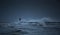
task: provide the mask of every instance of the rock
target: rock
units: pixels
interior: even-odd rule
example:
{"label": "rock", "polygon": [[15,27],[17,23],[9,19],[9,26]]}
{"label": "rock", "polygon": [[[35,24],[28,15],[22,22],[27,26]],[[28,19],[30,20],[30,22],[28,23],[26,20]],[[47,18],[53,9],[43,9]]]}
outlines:
{"label": "rock", "polygon": [[14,31],[17,32],[22,32],[22,30],[16,30],[18,31]]}

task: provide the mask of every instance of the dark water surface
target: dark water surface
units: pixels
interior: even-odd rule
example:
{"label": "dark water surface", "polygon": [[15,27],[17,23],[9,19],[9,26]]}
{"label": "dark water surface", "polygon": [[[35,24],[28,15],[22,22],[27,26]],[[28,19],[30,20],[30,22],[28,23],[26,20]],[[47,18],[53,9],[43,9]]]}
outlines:
{"label": "dark water surface", "polygon": [[[60,29],[60,28],[54,27],[45,27],[37,25],[35,25],[27,23],[25,23],[19,24],[21,23],[17,24],[13,25],[13,24],[9,26],[8,27],[6,23],[6,26],[1,27],[3,28],[0,27],[0,35],[59,35]],[[11,24],[11,23],[10,22],[10,24]]]}

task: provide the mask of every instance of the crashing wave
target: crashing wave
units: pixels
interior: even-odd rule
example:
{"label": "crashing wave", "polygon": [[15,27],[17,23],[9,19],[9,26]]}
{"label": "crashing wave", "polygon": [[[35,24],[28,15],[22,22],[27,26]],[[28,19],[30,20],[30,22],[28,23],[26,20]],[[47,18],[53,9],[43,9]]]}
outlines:
{"label": "crashing wave", "polygon": [[52,22],[54,21],[50,18],[49,18],[43,17],[45,18],[37,19],[33,19],[27,20],[23,19],[19,22],[22,22],[22,24],[26,24],[35,25],[41,25],[45,27],[47,26],[45,22]]}

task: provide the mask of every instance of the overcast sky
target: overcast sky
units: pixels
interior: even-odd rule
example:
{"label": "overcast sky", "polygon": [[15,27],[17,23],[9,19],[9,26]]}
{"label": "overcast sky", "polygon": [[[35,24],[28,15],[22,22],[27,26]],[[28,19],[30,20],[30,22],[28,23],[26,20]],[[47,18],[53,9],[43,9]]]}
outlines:
{"label": "overcast sky", "polygon": [[48,17],[58,20],[60,20],[60,1],[58,0],[0,0],[0,20],[7,20],[7,19],[11,21],[12,20],[13,21],[18,20],[19,17],[24,18],[29,18],[27,19],[32,18],[38,18],[36,19],[40,18],[39,19],[44,17]]}

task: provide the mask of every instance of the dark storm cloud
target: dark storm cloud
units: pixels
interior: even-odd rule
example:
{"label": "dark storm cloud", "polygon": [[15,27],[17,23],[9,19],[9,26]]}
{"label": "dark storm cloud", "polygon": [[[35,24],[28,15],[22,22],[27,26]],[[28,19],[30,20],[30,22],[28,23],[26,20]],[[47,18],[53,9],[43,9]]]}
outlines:
{"label": "dark storm cloud", "polygon": [[1,19],[7,19],[12,20],[15,21],[13,20],[20,18],[18,17],[27,18],[36,18],[49,17],[59,20],[58,19],[60,20],[60,15],[59,17],[60,13],[60,3],[58,1],[60,0],[1,0],[0,3],[1,7],[0,5],[1,8],[0,9],[1,13],[0,11],[1,15],[0,14],[1,18],[0,16]]}

